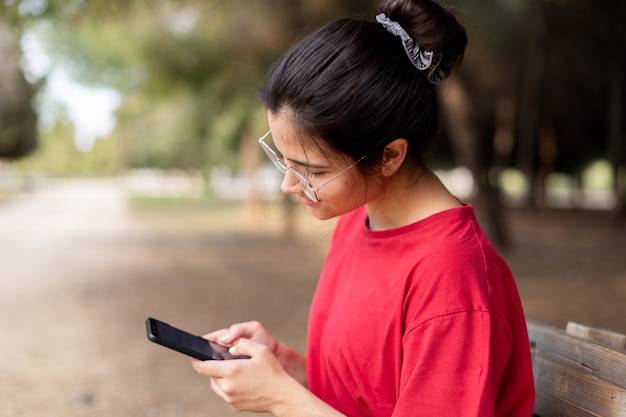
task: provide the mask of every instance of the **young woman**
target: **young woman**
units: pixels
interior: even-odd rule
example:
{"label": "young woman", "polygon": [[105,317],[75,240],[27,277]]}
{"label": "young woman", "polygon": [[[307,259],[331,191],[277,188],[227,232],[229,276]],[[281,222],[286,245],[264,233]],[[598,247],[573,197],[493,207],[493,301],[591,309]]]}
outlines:
{"label": "young woman", "polygon": [[521,305],[514,278],[477,223],[471,206],[452,196],[425,164],[425,155],[436,134],[438,105],[435,84],[446,78],[453,66],[461,60],[466,44],[466,32],[449,10],[430,0],[383,0],[375,20],[344,19],[327,25],[292,47],[276,65],[260,95],[268,111],[269,132],[260,139],[260,144],[284,176],[281,191],[297,196],[315,218],[328,219],[340,216],[310,311],[307,357],[276,341],[258,322],[242,323],[208,334],[207,338],[231,346],[233,353],[252,357],[248,360],[192,362],[197,372],[211,377],[212,389],[236,410],[270,412],[277,416],[490,416],[527,417],[532,415],[534,392],[528,337]]}

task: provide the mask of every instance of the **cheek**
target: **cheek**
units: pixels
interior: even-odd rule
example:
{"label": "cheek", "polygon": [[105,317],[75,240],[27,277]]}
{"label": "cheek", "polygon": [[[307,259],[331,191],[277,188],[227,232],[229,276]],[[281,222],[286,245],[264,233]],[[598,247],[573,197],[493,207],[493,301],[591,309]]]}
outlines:
{"label": "cheek", "polygon": [[[371,187],[369,183],[359,176],[353,176],[342,180],[338,180],[337,184],[328,191],[327,195],[321,195],[323,204],[319,206],[319,211],[316,216],[320,219],[327,219],[341,215],[351,211],[365,204],[370,199]],[[316,211],[314,205],[312,212]]]}
{"label": "cheek", "polygon": [[354,206],[361,206],[367,202],[370,191],[368,183],[361,179],[351,181],[347,183],[345,188],[346,192],[343,197],[345,201],[345,203]]}
{"label": "cheek", "polygon": [[364,205],[366,201],[365,195],[362,193],[356,193],[352,194],[344,194],[336,196],[336,198],[323,200],[319,203],[311,206],[307,206],[307,209],[312,216],[319,220],[329,220],[340,216],[356,209]]}
{"label": "cheek", "polygon": [[359,173],[348,180],[345,190],[349,190],[350,194],[349,199],[347,195],[346,198],[355,204],[363,205],[378,198],[383,189],[383,185],[377,181],[375,177],[369,177]]}

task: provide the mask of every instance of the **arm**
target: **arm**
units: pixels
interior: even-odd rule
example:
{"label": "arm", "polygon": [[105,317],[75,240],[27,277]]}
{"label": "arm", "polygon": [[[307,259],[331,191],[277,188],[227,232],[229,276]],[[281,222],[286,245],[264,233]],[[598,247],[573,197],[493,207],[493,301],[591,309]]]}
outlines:
{"label": "arm", "polygon": [[[459,417],[494,417],[498,384],[494,379],[494,362],[491,355],[494,344],[494,332],[488,312],[468,311],[455,313],[432,319],[407,333],[403,338],[403,361],[401,375],[401,394],[398,399],[394,411],[393,417],[416,416],[451,415]],[[496,348],[502,349],[502,355],[507,357],[508,347],[504,343]]]}
{"label": "arm", "polygon": [[281,343],[277,343],[273,352],[288,374],[298,381],[302,386],[307,387],[306,357],[288,346]]}

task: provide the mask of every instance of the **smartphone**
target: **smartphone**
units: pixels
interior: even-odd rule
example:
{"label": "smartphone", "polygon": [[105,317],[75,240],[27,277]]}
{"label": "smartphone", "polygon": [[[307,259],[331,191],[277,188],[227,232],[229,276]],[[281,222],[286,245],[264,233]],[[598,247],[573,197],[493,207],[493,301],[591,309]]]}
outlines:
{"label": "smartphone", "polygon": [[228,348],[200,337],[174,327],[168,324],[153,318],[147,318],[146,325],[147,337],[151,341],[179,352],[200,360],[216,360],[239,359],[249,359],[249,356],[236,356],[229,353]]}

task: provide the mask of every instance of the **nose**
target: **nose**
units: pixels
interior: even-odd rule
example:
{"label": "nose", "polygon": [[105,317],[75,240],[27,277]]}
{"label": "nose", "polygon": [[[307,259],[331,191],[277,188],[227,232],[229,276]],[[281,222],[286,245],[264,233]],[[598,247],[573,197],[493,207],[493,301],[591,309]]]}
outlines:
{"label": "nose", "polygon": [[280,187],[282,192],[286,194],[297,194],[301,192],[302,188],[301,182],[296,176],[289,168],[285,173]]}

